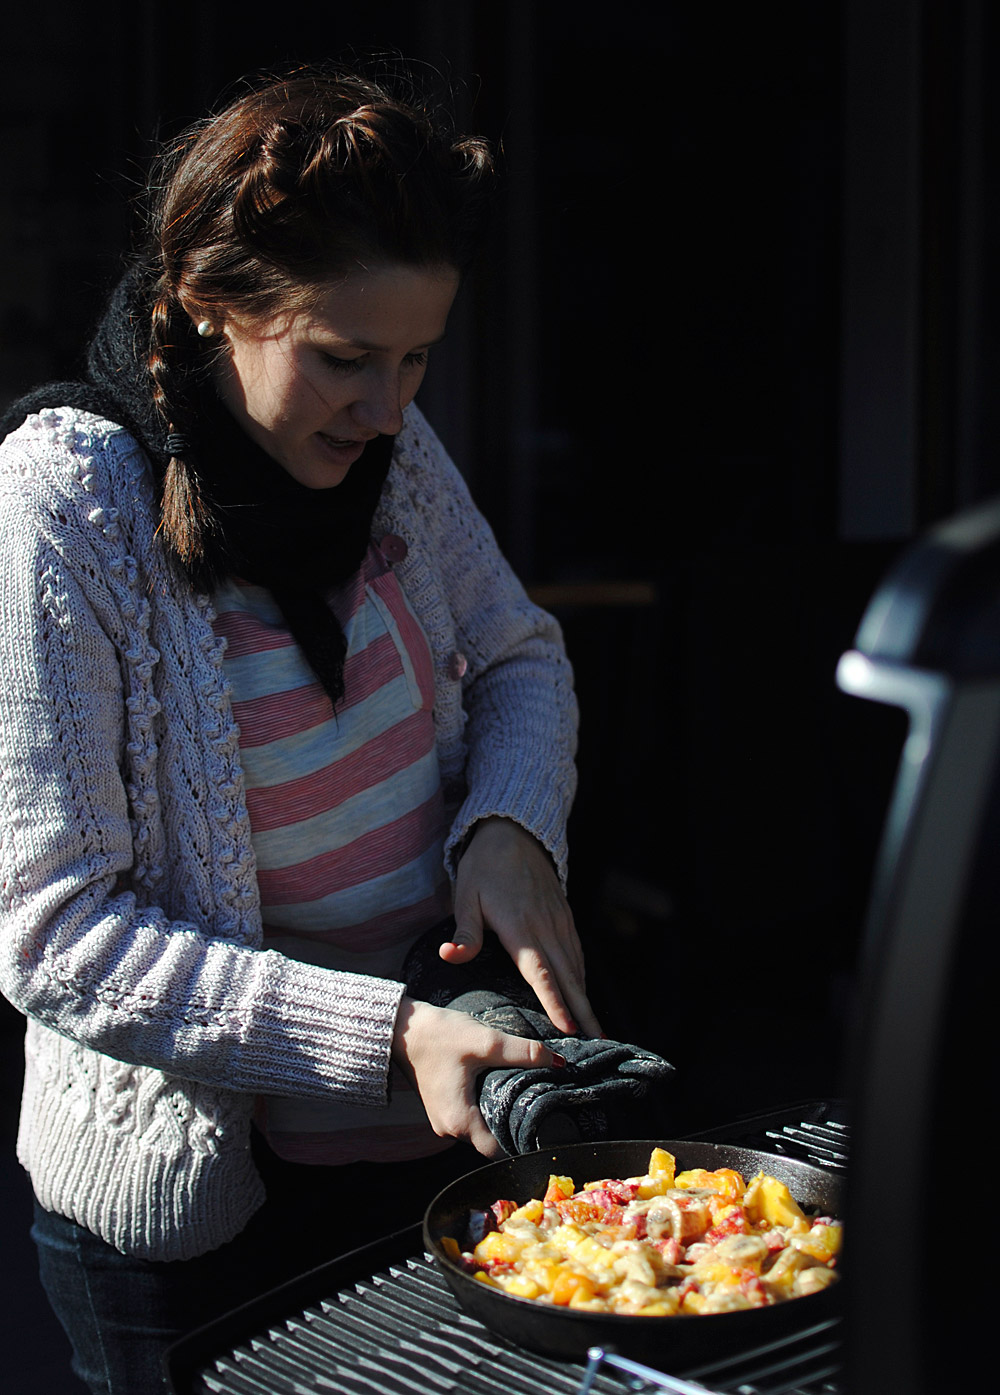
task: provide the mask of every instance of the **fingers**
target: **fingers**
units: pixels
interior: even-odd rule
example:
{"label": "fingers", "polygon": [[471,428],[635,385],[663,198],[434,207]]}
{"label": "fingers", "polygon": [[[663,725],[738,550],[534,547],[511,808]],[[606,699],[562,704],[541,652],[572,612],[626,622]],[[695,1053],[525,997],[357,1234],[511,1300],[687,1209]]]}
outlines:
{"label": "fingers", "polygon": [[504,818],[490,818],[479,823],[459,864],[455,893],[456,930],[452,941],[441,946],[439,953],[447,963],[468,964],[481,949],[485,923],[490,925],[535,992],[544,1011],[560,1032],[604,1036],[586,994],[583,951],[572,915],[548,852],[523,828]]}
{"label": "fingers", "polygon": [[500,1156],[502,1151],[486,1125],[477,1104],[477,1080],[485,1070],[497,1068],[538,1068],[566,1063],[541,1042],[509,1035],[485,1026],[466,1014],[420,1002],[404,997],[398,1013],[392,1048],[393,1058],[415,1084],[433,1131],[441,1137],[467,1138],[484,1157]]}
{"label": "fingers", "polygon": [[[552,1051],[541,1042],[489,1030],[496,1041],[483,1062],[487,1069],[564,1067],[565,1059]],[[464,1122],[467,1136],[477,1151],[487,1158],[498,1158],[506,1155],[486,1124],[473,1096]]]}
{"label": "fingers", "polygon": [[[493,1033],[497,1040],[496,1047],[490,1054],[489,1066],[494,1069],[507,1068],[516,1069],[565,1068],[566,1059],[541,1042],[500,1033]],[[507,1156],[488,1128],[477,1105],[473,1102],[471,1120],[468,1136],[477,1150],[487,1158],[494,1158]]]}
{"label": "fingers", "polygon": [[484,921],[478,898],[462,894],[463,883],[456,890],[455,911],[455,932],[452,940],[443,943],[439,948],[439,956],[450,964],[462,964],[470,962],[481,951],[484,934]]}
{"label": "fingers", "polygon": [[507,1155],[486,1125],[481,1114],[477,1108],[471,1118],[467,1134],[468,1140],[482,1156],[491,1160],[498,1159]]}
{"label": "fingers", "polygon": [[589,1001],[580,975],[556,949],[547,956],[536,946],[526,946],[514,952],[513,956],[520,972],[533,989],[548,1017],[559,1030],[567,1034],[603,1037],[604,1033]]}
{"label": "fingers", "polygon": [[464,940],[457,937],[453,940],[442,943],[439,948],[439,956],[448,963],[457,964],[467,963],[474,959],[482,947],[482,936],[479,937],[478,942]]}
{"label": "fingers", "polygon": [[[569,912],[565,918],[558,915],[544,918],[542,931],[537,930],[538,921],[525,923],[515,929],[509,926],[495,927],[522,976],[534,990],[544,1011],[557,1029],[567,1034],[605,1035],[586,995],[582,949]],[[482,948],[484,930],[482,916],[459,921],[456,909],[456,931],[452,941],[443,943],[439,949],[440,958],[451,964],[464,964],[472,961]]]}

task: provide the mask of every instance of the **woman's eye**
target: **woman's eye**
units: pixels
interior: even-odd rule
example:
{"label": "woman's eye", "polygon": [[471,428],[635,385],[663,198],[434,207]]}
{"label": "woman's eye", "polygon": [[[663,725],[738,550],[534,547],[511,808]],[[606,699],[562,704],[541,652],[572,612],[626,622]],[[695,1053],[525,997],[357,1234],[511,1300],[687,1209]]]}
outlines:
{"label": "woman's eye", "polygon": [[322,351],[322,358],[327,366],[339,372],[349,373],[359,371],[363,366],[364,358],[347,359],[338,357],[326,351]]}
{"label": "woman's eye", "polygon": [[[345,358],[339,357],[326,350],[320,350],[325,365],[335,371],[345,373],[358,372],[363,368],[367,359],[367,355],[363,355],[356,358]],[[406,354],[403,359],[403,366],[410,369],[425,366],[428,360],[428,352],[425,350]]]}

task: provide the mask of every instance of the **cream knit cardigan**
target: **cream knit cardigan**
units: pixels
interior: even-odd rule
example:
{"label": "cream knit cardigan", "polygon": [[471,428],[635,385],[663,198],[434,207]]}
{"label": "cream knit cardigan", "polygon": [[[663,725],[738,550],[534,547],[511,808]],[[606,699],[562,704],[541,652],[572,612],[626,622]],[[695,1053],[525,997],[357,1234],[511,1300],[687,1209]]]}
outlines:
{"label": "cream knit cardigan", "polygon": [[[124,1252],[159,1260],[191,1258],[237,1235],[264,1197],[248,1146],[251,1109],[256,1092],[331,1098],[376,1109],[386,1104],[390,1045],[402,984],[323,969],[262,949],[259,902],[234,720],[210,600],[179,585],[158,547],[149,462],[126,431],[93,415],[63,408],[32,416],[0,446],[0,989],[27,1017],[25,1082],[18,1151],[42,1205],[82,1224]],[[438,754],[452,823],[446,854],[452,874],[455,849],[475,820],[496,813],[514,818],[539,838],[566,879],[565,824],[574,789],[576,708],[558,625],[530,602],[501,555],[461,478],[415,406],[409,408],[372,531],[402,536],[409,549],[396,571],[432,645]]]}

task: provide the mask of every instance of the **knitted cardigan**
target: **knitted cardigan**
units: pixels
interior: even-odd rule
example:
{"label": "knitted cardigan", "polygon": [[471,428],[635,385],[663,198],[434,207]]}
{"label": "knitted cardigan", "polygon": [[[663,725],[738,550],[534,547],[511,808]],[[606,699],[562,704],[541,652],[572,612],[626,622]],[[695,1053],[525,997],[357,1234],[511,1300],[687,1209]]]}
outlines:
{"label": "knitted cardigan", "polygon": [[[239,1233],[264,1197],[248,1146],[251,1110],[256,1093],[296,1094],[376,1107],[386,1105],[390,1045],[403,984],[323,969],[261,949],[261,919],[235,724],[210,599],[183,586],[159,548],[148,459],[124,429],[91,414],[61,407],[29,417],[0,447],[0,990],[27,1016],[25,1085],[17,1152],[44,1207],[74,1219],[124,1252],[159,1260],[186,1259],[218,1246]],[[430,641],[435,671],[437,748],[451,824],[445,854],[451,876],[457,848],[475,820],[497,813],[519,821],[548,849],[565,882],[565,825],[574,790],[576,711],[570,673],[556,622],[528,601],[459,476],[416,407],[409,407],[374,523],[372,535],[396,534],[409,546],[396,571]]]}

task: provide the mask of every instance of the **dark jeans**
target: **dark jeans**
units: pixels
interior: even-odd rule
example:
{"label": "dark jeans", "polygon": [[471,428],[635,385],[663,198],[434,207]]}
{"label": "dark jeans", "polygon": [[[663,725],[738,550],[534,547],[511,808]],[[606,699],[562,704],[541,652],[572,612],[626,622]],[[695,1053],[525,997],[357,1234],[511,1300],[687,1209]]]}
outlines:
{"label": "dark jeans", "polygon": [[263,1175],[269,1198],[241,1235],[215,1251],[188,1261],[155,1262],[127,1256],[72,1221],[44,1210],[36,1201],[32,1235],[38,1249],[42,1285],[73,1347],[73,1370],[96,1395],[152,1395],[165,1388],[162,1363],[165,1350],[178,1337],[308,1269],[419,1220],[433,1196],[452,1178],[487,1162],[467,1145],[458,1145],[432,1158],[397,1164],[362,1163],[330,1168],[286,1163],[276,1158],[262,1141],[255,1139],[254,1154]]}

